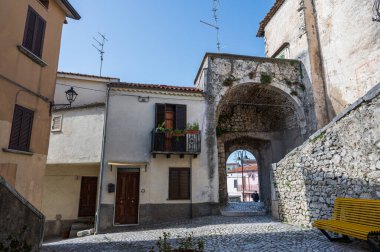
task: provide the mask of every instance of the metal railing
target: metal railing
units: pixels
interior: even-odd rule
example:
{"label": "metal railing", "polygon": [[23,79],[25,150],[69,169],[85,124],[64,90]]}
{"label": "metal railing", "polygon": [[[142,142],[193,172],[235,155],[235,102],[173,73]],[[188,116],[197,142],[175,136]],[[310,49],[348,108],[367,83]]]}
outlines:
{"label": "metal railing", "polygon": [[175,154],[199,154],[201,151],[201,133],[184,133],[178,134],[171,132],[156,132],[156,130],[152,130],[152,153]]}

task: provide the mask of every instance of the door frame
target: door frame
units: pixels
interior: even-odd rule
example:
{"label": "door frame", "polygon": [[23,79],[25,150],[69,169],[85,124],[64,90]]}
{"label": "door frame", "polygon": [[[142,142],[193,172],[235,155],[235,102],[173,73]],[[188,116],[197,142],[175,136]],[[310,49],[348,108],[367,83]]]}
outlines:
{"label": "door frame", "polygon": [[[98,189],[99,177],[95,176],[80,176],[80,181],[81,179],[80,185],[79,200],[78,205],[77,218],[83,218],[92,217],[96,217],[96,209],[97,203]],[[81,207],[80,203],[82,194],[82,190],[83,178],[96,178],[97,181],[96,186],[96,197],[95,208],[95,212],[94,216],[80,216],[80,207]]]}
{"label": "door frame", "polygon": [[[139,225],[139,220],[140,220],[139,216],[140,212],[139,207],[140,209],[140,200],[141,176],[141,169],[140,167],[136,167],[128,166],[127,167],[123,166],[118,166],[117,168],[116,166],[115,179],[115,186],[114,201],[113,206],[114,204],[113,215],[113,226],[119,226],[117,227],[124,226],[135,226]],[[115,220],[116,204],[117,184],[117,177],[119,169],[138,169],[139,171],[139,186],[138,190],[139,194],[138,210],[137,219],[137,223],[135,224],[115,224]]]}

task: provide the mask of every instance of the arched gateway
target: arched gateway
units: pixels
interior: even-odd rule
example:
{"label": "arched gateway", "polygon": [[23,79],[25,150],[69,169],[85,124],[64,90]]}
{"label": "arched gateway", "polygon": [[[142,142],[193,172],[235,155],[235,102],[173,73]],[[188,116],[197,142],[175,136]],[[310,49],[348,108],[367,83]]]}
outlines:
{"label": "arched gateway", "polygon": [[228,200],[227,188],[226,159],[235,150],[244,149],[253,153],[257,160],[259,171],[261,199],[265,202],[267,209],[271,209],[271,165],[284,157],[288,152],[302,143],[316,127],[314,118],[310,82],[303,78],[301,62],[291,60],[283,60],[222,54],[206,54],[196,80],[197,86],[204,89],[206,94],[206,143],[208,147],[208,160],[210,179],[218,173],[219,187],[219,202],[224,205]]}

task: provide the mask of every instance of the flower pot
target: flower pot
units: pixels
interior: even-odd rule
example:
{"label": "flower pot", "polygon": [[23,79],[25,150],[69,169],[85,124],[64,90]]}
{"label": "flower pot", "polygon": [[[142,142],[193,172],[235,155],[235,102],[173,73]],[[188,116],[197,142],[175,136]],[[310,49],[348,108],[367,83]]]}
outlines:
{"label": "flower pot", "polygon": [[189,134],[198,134],[201,132],[198,130],[186,130],[186,133]]}

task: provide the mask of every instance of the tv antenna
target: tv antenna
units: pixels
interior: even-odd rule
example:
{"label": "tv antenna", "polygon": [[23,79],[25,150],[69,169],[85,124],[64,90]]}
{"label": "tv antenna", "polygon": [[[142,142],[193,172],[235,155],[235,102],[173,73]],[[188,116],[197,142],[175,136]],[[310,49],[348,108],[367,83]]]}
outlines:
{"label": "tv antenna", "polygon": [[100,68],[100,76],[102,76],[102,65],[104,57],[105,56],[103,56],[105,52],[104,49],[105,42],[108,41],[106,37],[102,34],[98,32],[99,36],[100,34],[101,40],[103,42],[99,42],[94,36],[93,39],[98,43],[98,47],[93,44],[91,45],[96,49],[97,49],[100,55],[100,61],[101,59]]}
{"label": "tv antenna", "polygon": [[220,52],[221,48],[220,45],[219,34],[219,30],[220,28],[218,24],[218,6],[220,5],[219,0],[213,0],[213,5],[212,10],[213,14],[214,24],[211,24],[207,22],[200,20],[200,22],[209,26],[215,29],[216,31],[216,43],[218,52]]}

